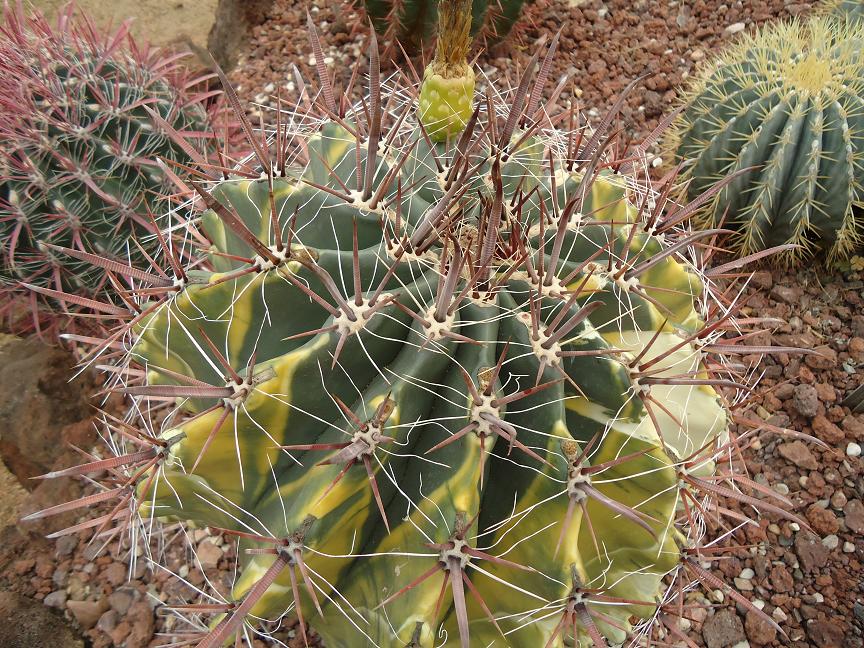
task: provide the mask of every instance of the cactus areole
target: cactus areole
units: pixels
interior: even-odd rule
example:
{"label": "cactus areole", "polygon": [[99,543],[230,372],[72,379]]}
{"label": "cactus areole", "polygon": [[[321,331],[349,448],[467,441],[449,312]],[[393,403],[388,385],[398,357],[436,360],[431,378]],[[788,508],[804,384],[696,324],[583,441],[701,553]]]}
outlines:
{"label": "cactus areole", "polygon": [[[572,107],[555,112],[539,101],[558,39],[533,57],[517,89],[491,87],[459,131],[435,143],[423,125],[422,89],[380,81],[376,43],[369,49],[369,96],[354,108],[337,95],[324,68],[318,93],[305,93],[273,115],[273,136],[266,144],[245,125],[255,154],[235,169],[204,168],[192,183],[202,228],[211,242],[207,265],[185,270],[170,252],[168,269],[127,269],[143,287],[127,323],[102,349],[126,333],[132,344],[121,390],[138,401],[126,423],[105,419],[124,454],[53,474],[66,476],[104,468],[122,473],[135,490],[135,512],[127,523],[151,526],[155,517],[225,533],[239,544],[240,571],[229,597],[211,591],[183,609],[204,629],[199,646],[212,648],[263,630],[259,621],[295,615],[304,641],[312,625],[328,647],[514,646],[529,648],[618,644],[665,627],[668,586],[715,578],[701,566],[699,513],[711,493],[739,493],[715,481],[714,464],[729,451],[727,394],[743,389],[716,358],[733,347],[717,343],[735,308],[706,296],[707,277],[695,266],[696,243],[712,233],[689,233],[678,227],[710,194],[667,215],[665,198],[639,182],[645,143],[626,153],[609,129],[615,112],[586,133]],[[91,525],[109,525],[129,498],[127,489],[99,495],[120,498],[116,509]],[[168,414],[158,432],[144,422],[167,404]]]}

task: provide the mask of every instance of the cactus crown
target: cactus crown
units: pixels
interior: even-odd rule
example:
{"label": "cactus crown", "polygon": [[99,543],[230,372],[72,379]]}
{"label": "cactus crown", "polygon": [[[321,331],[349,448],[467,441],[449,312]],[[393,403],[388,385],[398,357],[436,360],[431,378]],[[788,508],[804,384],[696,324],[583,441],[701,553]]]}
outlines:
{"label": "cactus crown", "polygon": [[[141,286],[127,325],[93,351],[97,354],[128,334],[132,351],[115,374],[136,405],[127,421],[105,420],[125,454],[55,473],[65,475],[107,469],[125,477],[120,505],[91,526],[106,529],[136,489],[135,525],[161,518],[217,529],[239,539],[241,571],[231,594],[184,607],[193,616],[217,612],[199,646],[213,648],[257,627],[253,620],[296,613],[304,641],[310,621],[330,646],[433,647],[446,635],[454,646],[603,646],[654,632],[667,584],[714,578],[701,567],[699,510],[711,494],[752,499],[714,482],[713,469],[733,448],[724,390],[744,389],[712,355],[736,351],[718,342],[735,309],[727,298],[713,300],[708,279],[696,266],[697,242],[717,232],[684,233],[679,227],[711,193],[669,214],[665,197],[638,181],[646,143],[626,153],[613,131],[614,111],[588,133],[571,107],[556,115],[539,102],[555,48],[555,38],[538,69],[536,53],[517,88],[490,90],[458,137],[434,144],[418,119],[418,85],[380,83],[377,50],[369,52],[369,97],[354,107],[338,96],[325,69],[316,100],[305,94],[276,112],[272,137],[264,144],[237,110],[255,153],[236,169],[204,167],[192,182],[201,224],[211,243],[205,266],[184,269],[172,249],[165,250],[170,269],[125,269]],[[160,408],[165,410],[158,431],[150,423]]]}
{"label": "cactus crown", "polygon": [[673,128],[667,143],[671,159],[692,161],[685,171],[689,196],[694,196],[724,177],[732,180],[699,215],[698,222],[707,228],[722,225],[736,231],[731,247],[744,254],[752,254],[773,246],[788,245],[788,251],[776,258],[790,265],[825,249],[831,262],[847,259],[864,240],[864,224],[858,211],[864,199],[864,110],[860,98],[864,92],[864,60],[861,56],[864,25],[822,17],[808,22],[795,21],[769,26],[756,35],[743,38],[701,71],[686,94],[684,109]]}

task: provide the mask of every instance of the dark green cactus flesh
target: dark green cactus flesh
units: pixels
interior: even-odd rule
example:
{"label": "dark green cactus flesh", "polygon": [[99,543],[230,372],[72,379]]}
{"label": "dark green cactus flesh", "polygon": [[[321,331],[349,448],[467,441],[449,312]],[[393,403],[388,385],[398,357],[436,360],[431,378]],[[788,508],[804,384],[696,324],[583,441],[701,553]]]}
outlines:
{"label": "dark green cactus flesh", "polygon": [[[573,107],[557,112],[539,102],[557,40],[553,41],[538,72],[535,57],[516,90],[492,88],[458,135],[433,143],[418,120],[418,88],[380,86],[377,49],[370,50],[369,94],[362,106],[338,100],[326,74],[318,98],[279,110],[267,145],[245,125],[254,154],[234,170],[205,168],[193,182],[196,213],[186,226],[202,228],[211,243],[202,262],[185,270],[174,253],[166,253],[171,268],[113,270],[140,283],[137,306],[103,349],[128,336],[128,369],[116,368],[135,405],[125,424],[106,418],[120,455],[51,474],[56,476],[122,469],[126,481],[99,497],[135,497],[133,523],[151,529],[157,519],[217,530],[238,541],[239,573],[230,596],[208,591],[185,609],[203,632],[199,647],[216,648],[259,629],[260,621],[296,615],[304,641],[311,624],[329,648],[471,646],[546,648],[618,644],[651,634],[673,640],[682,634],[663,607],[693,579],[724,588],[703,566],[700,515],[717,493],[755,505],[731,471],[715,475],[715,465],[733,454],[727,398],[743,388],[716,355],[737,352],[721,339],[735,311],[699,269],[697,242],[718,232],[688,233],[679,227],[711,194],[675,210],[645,184],[643,147],[626,153],[609,130],[614,112],[589,131],[554,124],[579,124]],[[88,525],[111,524],[128,500],[123,498],[113,512]]]}
{"label": "dark green cactus flesh", "polygon": [[5,282],[21,281],[77,292],[93,292],[104,280],[102,271],[87,262],[54,253],[45,243],[121,260],[143,262],[146,258],[131,241],[138,238],[151,254],[159,250],[147,213],[165,211],[172,184],[156,160],[190,162],[190,156],[150,116],[155,113],[175,130],[190,135],[205,133],[209,128],[204,107],[188,92],[176,61],[126,42],[127,25],[109,38],[97,36],[89,22],[71,20],[67,11],[62,28],[54,32],[42,17],[26,18],[17,10],[7,9],[4,33],[0,39],[0,73],[4,80],[0,94],[0,165],[4,200],[0,207],[0,238],[3,242],[0,275]]}
{"label": "dark green cactus flesh", "polygon": [[731,242],[733,249],[745,255],[788,243],[800,246],[778,257],[789,263],[804,259],[823,249],[831,261],[847,259],[864,240],[864,224],[860,210],[864,193],[864,59],[861,55],[864,25],[840,24],[825,18],[805,23],[796,22],[769,26],[761,34],[741,40],[709,67],[695,81],[686,98],[686,106],[675,127],[670,143],[676,161],[687,160],[688,195],[695,196],[719,180],[738,174],[701,214],[701,223],[708,227],[722,226],[737,231]]}
{"label": "dark green cactus flesh", "polygon": [[[418,49],[433,42],[438,18],[437,6],[440,0],[363,0],[365,10],[377,32],[386,38],[395,38],[409,51]],[[472,11],[471,34],[491,41],[495,41],[505,38],[520,16],[525,0],[473,0]]]}

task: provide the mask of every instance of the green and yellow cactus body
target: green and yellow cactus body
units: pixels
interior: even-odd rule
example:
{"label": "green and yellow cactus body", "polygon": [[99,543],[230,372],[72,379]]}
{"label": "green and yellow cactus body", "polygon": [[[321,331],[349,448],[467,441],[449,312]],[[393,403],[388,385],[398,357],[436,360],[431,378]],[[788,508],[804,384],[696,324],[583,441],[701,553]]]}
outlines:
{"label": "green and yellow cactus body", "polygon": [[[241,542],[241,571],[232,596],[242,601],[289,548],[303,558],[283,568],[249,610],[255,618],[277,618],[294,604],[330,646],[439,646],[439,632],[449,633],[448,645],[481,645],[512,646],[573,645],[572,631],[559,629],[560,613],[586,588],[632,602],[625,605],[585,599],[597,629],[612,642],[622,641],[633,619],[653,615],[666,576],[679,562],[677,463],[715,438],[722,439],[727,425],[725,408],[710,385],[643,385],[630,360],[665,354],[651,374],[654,379],[704,373],[699,348],[686,337],[701,326],[701,281],[693,266],[663,251],[668,244],[639,221],[639,189],[627,175],[577,170],[560,159],[550,175],[547,146],[535,137],[514,136],[504,161],[496,143],[481,135],[465,165],[452,139],[429,146],[415,125],[408,124],[376,161],[371,193],[383,186],[379,202],[343,191],[367,175],[368,153],[358,154],[350,122],[324,124],[308,141],[309,165],[268,178],[231,177],[212,183],[208,195],[252,232],[275,259],[268,259],[212,208],[201,219],[212,246],[210,271],[191,271],[181,291],[138,324],[133,356],[147,368],[147,385],[182,388],[184,375],[210,385],[228,384],[232,393],[216,400],[196,394],[180,401],[178,419],[162,435],[173,442],[154,491],[141,482],[142,514],[255,535]],[[651,390],[665,407],[652,420],[642,397]],[[262,554],[260,537],[272,539],[281,550]],[[449,226],[429,226],[436,209]],[[453,181],[471,190],[454,199]],[[241,380],[228,379],[225,361]]]}

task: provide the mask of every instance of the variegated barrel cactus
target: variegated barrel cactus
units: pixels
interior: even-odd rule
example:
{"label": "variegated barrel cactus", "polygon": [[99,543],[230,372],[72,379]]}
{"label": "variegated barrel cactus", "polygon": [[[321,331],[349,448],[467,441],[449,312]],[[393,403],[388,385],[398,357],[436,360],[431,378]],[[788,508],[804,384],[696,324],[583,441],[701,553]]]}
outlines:
{"label": "variegated barrel cactus", "polygon": [[[259,621],[295,614],[304,640],[311,625],[329,647],[511,646],[530,648],[619,644],[651,633],[680,639],[674,594],[695,578],[715,589],[726,587],[702,566],[701,516],[716,493],[754,503],[746,478],[716,469],[734,446],[727,396],[743,388],[718,359],[740,349],[721,340],[733,323],[734,304],[710,297],[697,246],[713,233],[687,233],[680,226],[711,194],[678,208],[647,186],[643,172],[645,143],[626,154],[609,128],[625,96],[592,132],[579,127],[573,107],[557,112],[539,102],[558,40],[553,40],[540,66],[537,52],[516,89],[491,88],[474,106],[464,128],[434,142],[427,134],[417,97],[428,97],[436,120],[447,116],[425,79],[422,89],[381,81],[374,38],[369,57],[369,95],[353,109],[339,99],[325,70],[319,91],[277,111],[267,144],[247,126],[254,155],[237,169],[204,168],[190,183],[201,212],[197,222],[210,240],[207,265],[185,269],[168,249],[169,268],[125,269],[139,288],[128,323],[92,353],[117,346],[124,336],[131,347],[126,364],[112,370],[136,404],[126,421],[105,418],[119,455],[57,472],[53,476],[109,470],[114,486],[92,497],[116,502],[108,514],[74,528],[176,521],[228,535],[239,542],[239,575],[228,598],[213,591],[176,609],[198,621],[200,646],[212,648],[261,630]],[[89,499],[50,509],[35,517],[91,503]]]}
{"label": "variegated barrel cactus", "polygon": [[683,176],[689,180],[687,194],[694,197],[722,178],[733,179],[699,215],[698,223],[705,227],[725,227],[735,231],[730,247],[746,255],[779,245],[795,246],[777,258],[790,264],[809,258],[821,250],[827,253],[829,262],[846,260],[864,240],[864,221],[860,212],[864,196],[864,60],[861,54],[864,43],[864,24],[841,23],[826,17],[809,21],[770,25],[754,36],[741,39],[696,77],[685,97],[685,107],[672,130],[669,144],[671,158],[688,163]]}

